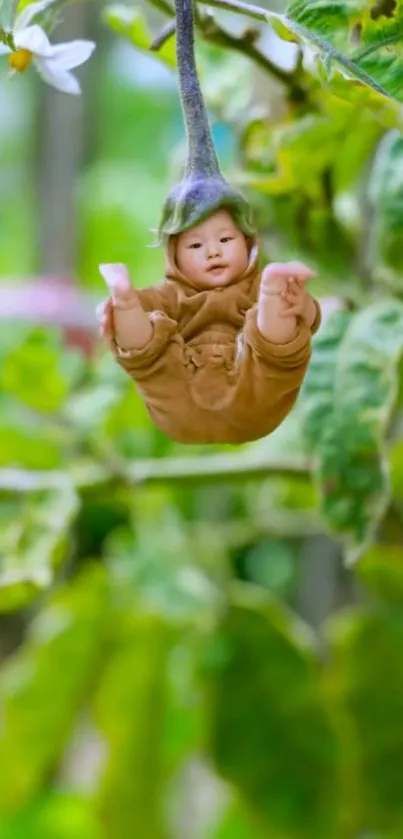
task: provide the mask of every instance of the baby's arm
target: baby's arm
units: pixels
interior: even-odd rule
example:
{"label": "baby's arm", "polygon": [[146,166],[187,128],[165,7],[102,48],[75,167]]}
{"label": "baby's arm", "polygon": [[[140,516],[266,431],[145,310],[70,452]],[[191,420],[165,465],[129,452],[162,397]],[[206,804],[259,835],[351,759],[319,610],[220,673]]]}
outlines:
{"label": "baby's arm", "polygon": [[[270,342],[276,344],[285,344],[293,340],[297,333],[298,319],[299,312],[293,309],[289,296],[290,290],[290,282],[296,280],[300,285],[316,275],[302,263],[294,262],[289,263],[274,263],[266,267],[263,273],[260,288],[258,303],[257,324],[259,332]],[[311,297],[313,310],[307,304],[307,321],[312,314],[312,324],[317,311]]]}
{"label": "baby's arm", "polygon": [[101,319],[101,331],[103,326],[109,328],[102,330],[110,333],[113,324],[114,337],[119,348],[125,351],[143,349],[149,342],[153,335],[153,326],[152,322],[143,308],[138,294],[131,284],[126,266],[118,263],[100,265],[100,271],[108,286],[111,297],[111,303],[105,310],[103,323]]}

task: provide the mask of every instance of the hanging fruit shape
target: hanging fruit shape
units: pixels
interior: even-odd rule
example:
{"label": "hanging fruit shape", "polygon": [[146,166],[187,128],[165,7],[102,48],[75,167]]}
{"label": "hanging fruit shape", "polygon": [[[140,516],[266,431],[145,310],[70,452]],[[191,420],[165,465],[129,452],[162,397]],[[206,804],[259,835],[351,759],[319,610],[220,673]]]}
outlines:
{"label": "hanging fruit shape", "polygon": [[184,178],[171,191],[164,205],[160,225],[158,231],[160,240],[168,236],[181,233],[202,221],[218,209],[225,208],[230,211],[238,227],[247,235],[254,235],[256,231],[253,222],[251,207],[242,195],[227,182],[221,173],[212,137],[207,114],[197,73],[194,48],[194,22],[192,0],[175,0],[176,10],[176,46],[181,104],[187,139],[187,161]]}

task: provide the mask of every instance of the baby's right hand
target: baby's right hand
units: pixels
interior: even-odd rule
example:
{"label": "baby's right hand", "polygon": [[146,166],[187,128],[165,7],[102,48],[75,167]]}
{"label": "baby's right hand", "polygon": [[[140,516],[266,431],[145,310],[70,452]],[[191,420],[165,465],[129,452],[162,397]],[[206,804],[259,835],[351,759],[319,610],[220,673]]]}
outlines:
{"label": "baby's right hand", "polygon": [[280,293],[286,290],[290,280],[297,279],[303,283],[313,278],[317,275],[301,262],[293,261],[286,263],[272,263],[266,266],[263,271],[261,285],[262,291],[268,293]]}
{"label": "baby's right hand", "polygon": [[131,285],[129,273],[127,267],[122,263],[109,263],[99,265],[99,270],[109,289],[113,306],[119,309],[125,309],[135,307],[139,302],[137,292]]}
{"label": "baby's right hand", "polygon": [[114,329],[113,318],[113,306],[112,299],[110,298],[98,305],[96,309],[96,316],[99,323],[99,334],[108,348],[113,351],[115,348]]}
{"label": "baby's right hand", "polygon": [[110,291],[110,298],[96,310],[100,323],[100,333],[108,347],[113,350],[117,346],[122,350],[126,351],[142,349],[151,339],[153,331],[152,323],[143,308],[137,291],[131,286],[129,274],[125,265],[120,263],[100,264],[99,269]]}

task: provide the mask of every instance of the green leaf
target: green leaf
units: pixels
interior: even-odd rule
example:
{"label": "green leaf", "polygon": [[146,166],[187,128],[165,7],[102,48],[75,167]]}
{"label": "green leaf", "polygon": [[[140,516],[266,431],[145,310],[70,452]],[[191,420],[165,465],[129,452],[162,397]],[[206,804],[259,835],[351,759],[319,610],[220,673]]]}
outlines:
{"label": "green leaf", "polygon": [[12,349],[4,359],[0,375],[0,386],[23,404],[34,410],[46,413],[56,412],[62,405],[71,388],[77,380],[83,369],[83,360],[78,353],[64,350],[61,337],[58,333],[38,329],[32,331],[17,347]]}
{"label": "green leaf", "polygon": [[165,718],[167,687],[167,655],[171,640],[167,625],[156,616],[144,614],[138,603],[135,608],[122,614],[116,622],[115,637],[115,650],[105,670],[95,702],[95,720],[106,742],[108,759],[98,793],[98,808],[108,836],[115,837],[137,836],[149,839],[163,839],[164,771],[162,756],[162,743]]}
{"label": "green leaf", "polygon": [[296,0],[287,8],[287,17],[268,12],[268,20],[281,38],[293,41],[314,52],[317,62],[317,69],[322,80],[337,95],[362,99],[362,104],[377,107],[381,96],[392,100],[403,101],[402,85],[403,65],[401,58],[402,24],[402,2],[398,0],[393,18],[385,23],[385,18],[371,20],[370,13],[373,3],[368,0],[335,0],[329,3],[322,0]]}
{"label": "green leaf", "polygon": [[[280,249],[279,258],[287,259],[297,255],[316,267],[324,281],[324,294],[344,295],[346,288],[356,284],[357,253],[365,235],[366,218],[358,195],[374,154],[374,146],[384,131],[384,120],[374,119],[374,114],[358,104],[351,105],[317,89],[313,95],[319,106],[297,120],[291,110],[285,117],[276,122],[260,119],[253,120],[244,133],[242,151],[248,167],[241,181],[256,192],[263,194],[261,201],[266,216],[270,212],[266,225],[272,232],[273,248]],[[281,237],[275,232],[281,229]]]}
{"label": "green leaf", "polygon": [[63,449],[69,437],[67,429],[48,418],[44,419],[43,415],[34,412],[22,405],[15,399],[7,395],[0,395],[0,466],[17,466],[32,469],[51,469],[60,466],[63,458]]}
{"label": "green leaf", "polygon": [[327,632],[330,640],[329,661],[329,687],[342,714],[346,717],[349,746],[358,777],[358,781],[361,828],[371,828],[375,835],[389,836],[388,830],[400,836],[403,826],[403,737],[401,724],[403,700],[403,669],[401,665],[401,657],[403,641],[403,614],[400,606],[392,610],[355,611],[351,614],[341,615],[330,622]]}
{"label": "green leaf", "polygon": [[0,536],[0,612],[9,612],[25,607],[51,585],[55,572],[68,553],[70,527],[79,507],[79,499],[73,487],[66,480],[66,486],[57,491],[41,493],[21,500],[19,517],[13,519],[2,528]]}
{"label": "green leaf", "polygon": [[378,543],[370,547],[361,557],[356,566],[356,572],[366,585],[379,596],[392,603],[402,603],[403,599],[403,547],[396,545]]}
{"label": "green leaf", "polygon": [[[333,163],[340,140],[339,132],[344,129],[339,120],[330,121],[326,115],[309,114],[298,120],[278,126],[273,130],[266,132],[265,141],[269,142],[275,171],[271,174],[251,177],[250,183],[260,190],[273,195],[292,192],[297,189],[303,191],[312,199],[320,199],[323,192],[323,184],[320,178],[325,170]],[[249,143],[254,139],[251,130],[249,136]],[[312,147],[317,148],[317,153],[312,155]]]}
{"label": "green leaf", "polygon": [[[61,16],[60,14],[64,7],[78,1],[76,0],[49,0],[46,4],[45,8],[39,8],[36,13],[33,19],[35,24],[39,24],[49,35],[61,20]],[[34,4],[37,0],[14,0],[14,4],[17,8],[17,14],[19,14],[27,7]]]}
{"label": "green leaf", "polygon": [[313,351],[307,375],[301,392],[301,404],[305,417],[305,432],[310,448],[315,450],[327,436],[329,421],[334,409],[334,398],[333,391],[341,343],[351,322],[353,315],[345,310],[333,314],[321,328],[314,340]]}
{"label": "green leaf", "polygon": [[99,665],[99,656],[108,608],[108,586],[103,570],[97,566],[78,576],[75,581],[54,595],[31,624],[27,640],[14,656],[2,667],[0,679],[0,699],[2,710],[2,724],[0,734],[0,764],[8,770],[0,774],[0,815],[16,813],[33,799],[58,763],[78,710],[92,687]]}
{"label": "green leaf", "polygon": [[340,788],[338,747],[330,716],[322,698],[317,654],[308,629],[286,613],[279,604],[247,588],[237,588],[211,642],[206,663],[209,692],[210,738],[211,755],[219,773],[233,785],[247,805],[264,834],[289,839],[321,839],[339,836],[338,829],[340,817]]}
{"label": "green leaf", "polygon": [[[143,491],[131,506],[136,518],[135,535],[128,531],[122,531],[112,534],[105,547],[108,558],[108,566],[114,578],[121,584],[135,590],[142,602],[174,622],[195,624],[204,622],[219,605],[220,591],[196,563],[198,558],[203,561],[202,548],[193,544],[193,540],[187,533],[179,517],[170,508],[167,494],[162,492],[160,498],[155,490],[149,493]],[[160,521],[158,529],[153,526],[156,520]],[[193,553],[193,565],[187,559]]]}
{"label": "green leaf", "polygon": [[[108,24],[115,33],[128,39],[137,48],[150,54],[150,49],[153,38],[149,32],[143,15],[139,10],[130,8],[128,6],[112,5],[107,8],[104,13],[104,18]],[[175,41],[170,39],[155,53],[155,57],[161,60],[171,68],[176,66]]]}
{"label": "green leaf", "polygon": [[121,402],[121,395],[120,390],[116,385],[109,384],[90,387],[73,394],[64,406],[63,410],[63,414],[66,419],[81,431],[93,434],[99,431],[107,415],[116,404]]}
{"label": "green leaf", "polygon": [[39,796],[32,804],[21,810],[16,815],[4,820],[0,818],[0,834],[3,839],[48,839],[102,839],[101,829],[92,810],[92,803],[79,796],[64,794],[60,792],[50,791]]}
{"label": "green leaf", "polygon": [[385,266],[394,277],[397,290],[401,290],[401,276],[403,269],[403,259],[401,243],[401,230],[403,215],[403,140],[400,132],[392,131],[387,133],[378,148],[375,156],[368,183],[368,197],[370,202],[372,219],[368,263],[377,266]]}
{"label": "green leaf", "polygon": [[317,463],[316,475],[321,495],[321,509],[328,523],[335,532],[345,540],[349,560],[354,560],[373,539],[376,529],[386,509],[390,495],[389,469],[383,441],[398,392],[398,368],[403,347],[403,304],[396,300],[385,300],[356,314],[346,330],[350,316],[333,316],[318,336],[310,369],[307,376],[303,393],[308,438]]}
{"label": "green leaf", "polygon": [[320,29],[321,34],[331,42],[337,43],[340,49],[344,49],[348,43],[350,34],[355,25],[360,21],[361,15],[373,5],[373,0],[335,0],[291,0],[287,7],[287,14],[291,19],[296,20],[310,29]]}
{"label": "green leaf", "polygon": [[390,16],[382,15],[374,17],[369,9],[362,17],[359,44],[352,56],[354,61],[373,78],[379,81],[388,91],[389,95],[395,97],[398,101],[402,101],[403,68],[403,0],[395,0]]}
{"label": "green leaf", "polygon": [[[36,1],[34,0],[21,0],[16,4],[14,0],[14,4],[16,5],[17,5],[17,10],[18,14],[20,13],[26,8],[31,5]],[[55,4],[60,3],[60,0],[48,0],[47,6],[51,6]],[[66,1],[69,2],[69,0]]]}
{"label": "green leaf", "polygon": [[210,833],[207,839],[267,839],[267,833],[262,833],[255,825],[250,817],[248,817],[240,803],[237,801],[228,807],[223,818],[219,822],[217,828]]}
{"label": "green leaf", "polygon": [[398,439],[391,447],[389,451],[389,462],[391,485],[393,497],[400,508],[403,500],[403,440]]}
{"label": "green leaf", "polygon": [[300,119],[283,120],[273,125],[262,119],[253,120],[243,134],[242,150],[248,161],[258,169],[247,175],[247,183],[266,194],[276,195],[297,193],[316,203],[317,212],[324,199],[324,178],[331,170],[334,195],[356,185],[373,154],[374,145],[383,132],[383,127],[364,109],[355,105],[354,110],[343,102],[322,96],[320,112],[304,114]]}
{"label": "green leaf", "polygon": [[13,25],[13,20],[15,4],[15,0],[1,0],[0,5],[0,28],[7,31],[7,32],[11,30]]}

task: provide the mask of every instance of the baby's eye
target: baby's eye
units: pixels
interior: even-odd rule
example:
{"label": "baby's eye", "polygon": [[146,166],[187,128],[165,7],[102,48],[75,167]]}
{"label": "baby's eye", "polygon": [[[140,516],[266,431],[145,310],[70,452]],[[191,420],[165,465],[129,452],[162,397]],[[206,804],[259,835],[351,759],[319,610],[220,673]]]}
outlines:
{"label": "baby's eye", "polygon": [[191,243],[193,244],[189,245],[189,249],[197,249],[201,247],[201,243]]}
{"label": "baby's eye", "polygon": [[229,236],[224,236],[226,237],[221,237],[220,241],[224,243],[226,243],[233,240],[233,237]]}

